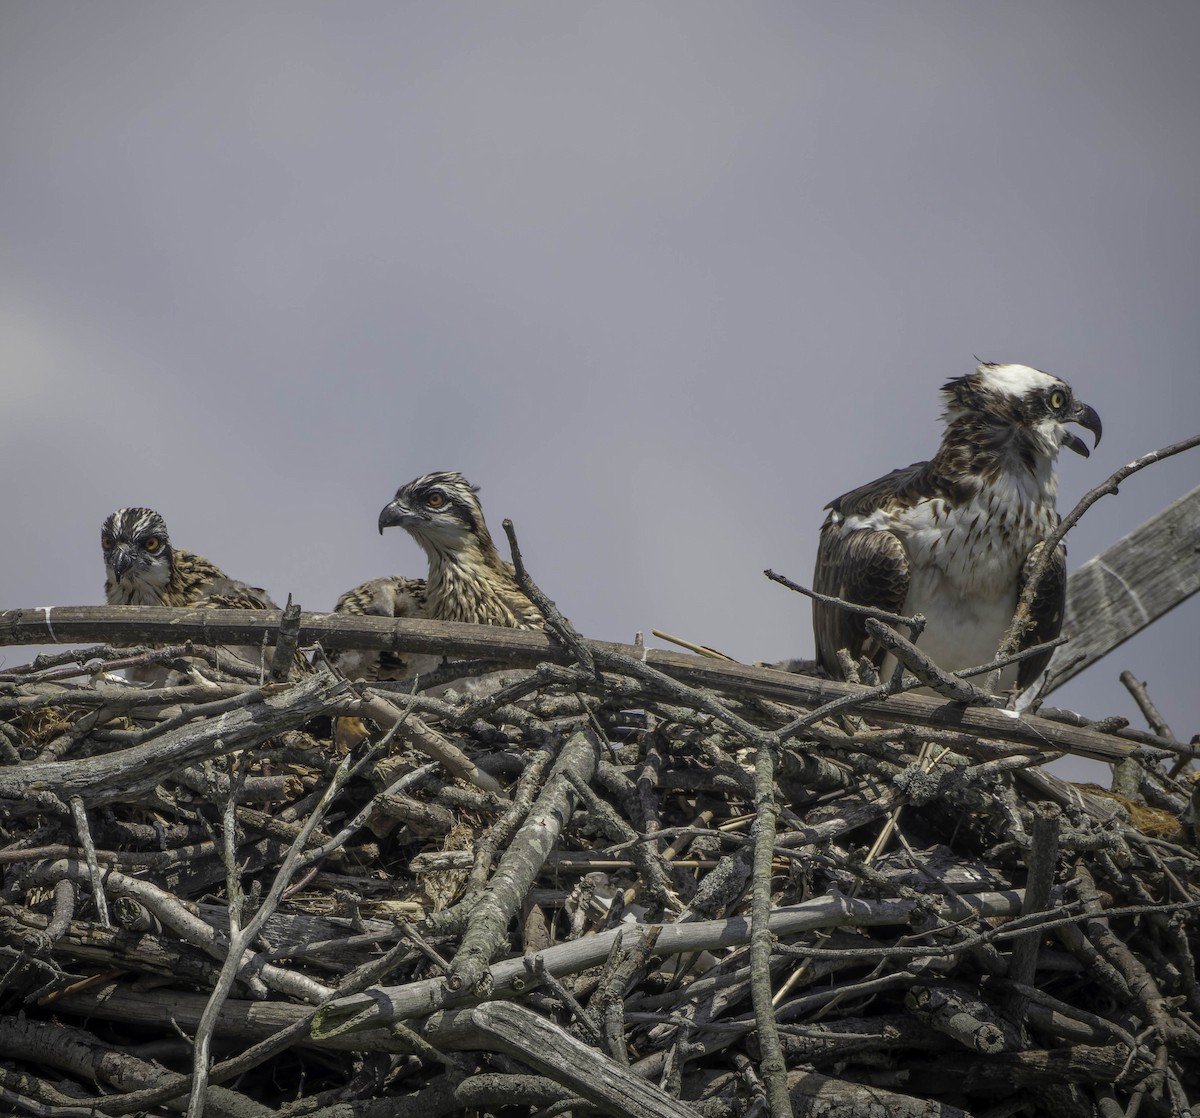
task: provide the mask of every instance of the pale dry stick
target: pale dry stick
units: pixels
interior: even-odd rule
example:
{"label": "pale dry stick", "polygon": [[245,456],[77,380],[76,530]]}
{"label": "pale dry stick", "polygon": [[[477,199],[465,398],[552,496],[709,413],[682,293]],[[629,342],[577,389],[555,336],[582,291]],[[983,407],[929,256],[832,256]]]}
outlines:
{"label": "pale dry stick", "polygon": [[[1126,670],[1121,672],[1119,679],[1133,697],[1153,733],[1157,736],[1173,742],[1178,739],[1149,696],[1145,683],[1138,680],[1131,671]],[[1170,779],[1174,779],[1190,765],[1192,759],[1183,755],[1175,760],[1167,775]]]}
{"label": "pale dry stick", "polygon": [[226,713],[252,705],[259,699],[262,690],[256,686],[247,684],[221,684],[222,689],[236,688],[236,693],[210,702],[185,705],[179,712],[164,719],[153,726],[132,732],[125,742],[129,746],[136,745],[182,725],[220,716]]}
{"label": "pale dry stick", "polygon": [[112,928],[95,846],[93,842],[84,804],[79,795],[70,797],[70,808],[79,838],[84,851],[93,898],[101,926],[107,930]]}
{"label": "pale dry stick", "polygon": [[140,651],[101,645],[49,655],[39,655],[32,664],[19,666],[0,674],[0,683],[19,682],[24,684],[53,682],[85,676],[94,677],[128,667],[155,663],[163,660],[190,657],[194,653],[193,644],[189,641],[184,644]]}
{"label": "pale dry stick", "polygon": [[611,841],[630,846],[632,863],[637,869],[641,884],[652,894],[654,901],[667,915],[678,914],[683,905],[673,891],[659,855],[640,840],[640,836],[616,810],[594,792],[590,786],[578,773],[568,769],[563,772],[578,794],[582,803],[592,814],[602,830]]}
{"label": "pale dry stick", "polygon": [[601,744],[591,731],[577,731],[565,744],[527,818],[501,859],[485,891],[480,896],[469,913],[466,929],[447,978],[450,990],[476,990],[491,983],[489,964],[505,940],[509,923],[521,905],[573,811],[572,787],[564,772],[572,768],[585,782],[590,780],[598,763]]}
{"label": "pale dry stick", "polygon": [[502,792],[502,787],[496,779],[476,766],[460,748],[405,707],[403,711],[380,694],[370,690],[364,690],[363,698],[347,701],[338,708],[340,713],[368,718],[382,726],[390,727],[389,740],[392,731],[404,727],[403,737],[408,743],[439,762],[454,776],[462,778],[486,791],[498,794]]}
{"label": "pale dry stick", "polygon": [[771,887],[777,810],[775,799],[775,759],[772,744],[766,743],[758,747],[755,760],[755,802],[756,818],[752,883],[752,916],[750,944],[752,1000],[759,1026],[760,1065],[765,1081],[768,1102],[772,1118],[791,1118],[792,1110],[787,1088],[787,1069],[778,1030],[771,988],[771,955],[774,939],[769,926],[769,914],[772,906]]}
{"label": "pale dry stick", "polygon": [[[643,936],[655,936],[655,952],[662,956],[745,945],[749,940],[749,922],[744,916],[682,924],[648,925],[614,929],[580,940],[558,944],[542,952],[546,966],[558,975],[578,972],[603,962],[620,934],[630,943]],[[348,1027],[355,1030],[383,1025],[394,1019],[408,1019],[438,1008],[473,1000],[469,990],[453,990],[441,978],[373,989],[369,996],[345,999],[326,1007],[314,1025],[314,1037],[338,1035]],[[866,901],[838,895],[807,901],[771,912],[769,924],[778,936],[792,936],[823,928],[908,924],[917,905],[916,901],[894,900]],[[962,894],[962,898],[981,918],[1018,916],[1023,890]],[[508,959],[490,966],[490,980],[496,991],[510,990],[524,991],[524,959]],[[929,905],[927,897],[919,903]]]}
{"label": "pale dry stick", "polygon": [[513,790],[510,802],[499,819],[494,823],[476,840],[472,867],[464,888],[464,897],[471,897],[486,885],[498,850],[506,848],[528,815],[545,770],[555,760],[555,753],[544,747],[531,756]]}
{"label": "pale dry stick", "polygon": [[652,635],[699,655],[715,659],[737,663],[736,659],[708,646],[698,644],[657,629],[651,629]]}
{"label": "pale dry stick", "polygon": [[1157,736],[1173,741],[1178,739],[1149,696],[1144,682],[1138,680],[1131,671],[1125,670],[1120,673],[1119,679],[1133,697],[1153,733]]}
{"label": "pale dry stick", "polygon": [[[222,839],[220,851],[225,870],[229,940],[229,952],[222,970],[227,969],[230,959],[241,960],[242,948],[250,946],[242,936],[241,924],[244,896],[237,864],[236,783],[239,775],[244,778],[245,768],[235,762],[236,770],[232,775],[222,808]],[[200,1118],[208,1093],[207,1076],[211,1061],[211,1045],[221,1004],[215,997],[206,1005],[193,1041],[193,1081],[195,1089],[188,1108],[189,1118]],[[205,767],[212,776],[212,762],[206,762]],[[231,975],[229,988],[233,980]]]}
{"label": "pale dry stick", "polygon": [[777,735],[759,728],[731,710],[711,694],[683,683],[647,663],[610,648],[597,648],[594,654],[603,667],[638,678],[663,691],[673,699],[685,705],[690,705],[720,720],[758,747],[779,743]]}
{"label": "pale dry stick", "polygon": [[582,1097],[603,1113],[639,1118],[695,1118],[695,1108],[673,1097],[522,1005],[505,1001],[489,1001],[469,1008],[436,1012],[428,1018],[421,1030],[426,1039],[441,1049],[496,1051],[508,1054]]}
{"label": "pale dry stick", "polygon": [[[924,685],[921,679],[898,680],[895,673],[887,684],[879,684],[856,694],[842,696],[810,710],[780,728],[777,732],[784,739],[810,727],[840,711],[849,711],[867,703],[912,691]],[[970,677],[999,669],[1021,661],[1064,642],[1069,638],[1063,637],[1025,649],[1006,657],[998,657],[986,664],[961,670],[948,675],[933,665],[933,670],[939,678],[947,679],[946,686],[951,688],[955,679],[965,680]],[[892,630],[887,630],[898,647],[903,647],[916,653],[916,646],[906,641]],[[923,662],[932,666],[932,662],[920,654]]]}
{"label": "pale dry stick", "polygon": [[[1133,474],[1151,465],[1200,445],[1200,434],[1149,453],[1119,468],[1102,483],[1087,492],[1047,538],[1035,563],[1027,578],[1011,623],[1000,644],[998,651],[999,656],[1009,655],[1018,649],[1023,635],[1029,626],[1034,598],[1058,548],[1064,537],[1090,507],[1106,495],[1117,493],[1119,484]],[[995,690],[998,680],[998,672],[995,679],[989,679],[988,690]]]}
{"label": "pale dry stick", "polygon": [[[268,1059],[292,1047],[308,1035],[312,1021],[322,1007],[337,998],[353,996],[377,983],[396,965],[398,957],[412,950],[406,941],[392,947],[382,956],[370,960],[353,971],[342,980],[335,991],[320,1004],[310,1007],[293,1006],[292,1020],[282,1028],[235,1055],[213,1066],[209,1074],[209,1083],[223,1083],[242,1075]],[[76,1106],[91,1107],[97,1114],[124,1115],[139,1112],[149,1112],[150,1108],[188,1093],[192,1082],[191,1075],[168,1073],[170,1077],[163,1086],[138,1090],[117,1096],[109,1095],[73,1100]]]}
{"label": "pale dry stick", "polygon": [[[32,763],[13,769],[0,767],[0,796],[17,800],[44,787],[52,788],[64,801],[77,794],[87,807],[132,799],[150,791],[163,780],[171,778],[179,769],[208,757],[225,755],[256,744],[277,733],[302,726],[309,719],[327,710],[350,686],[326,674],[318,674],[302,682],[256,690],[251,705],[195,726],[184,725],[130,748],[69,761]],[[124,610],[148,607],[113,607]]]}
{"label": "pale dry stick", "polygon": [[[1022,916],[1049,909],[1051,902],[1054,877],[1060,854],[1061,809],[1055,804],[1040,803],[1033,805],[1030,848],[1026,857],[1028,870]],[[1034,985],[1041,937],[1045,934],[1040,930],[1015,940],[1010,953],[1009,979],[1012,983],[1028,986]],[[1019,992],[1010,995],[1009,1007],[1012,1018],[1020,1022],[1025,1016],[1026,1000]]]}
{"label": "pale dry stick", "polygon": [[[220,932],[173,894],[149,881],[120,871],[110,870],[105,877],[110,893],[134,900],[180,938],[217,959],[225,958],[225,939]],[[269,988],[300,998],[317,999],[324,996],[326,987],[305,975],[276,967],[263,965],[243,976],[256,997],[265,998]],[[78,859],[67,857],[35,867],[29,880],[49,884],[65,878],[78,882],[87,882],[87,868]]]}
{"label": "pale dry stick", "polygon": [[261,689],[249,684],[203,682],[151,689],[136,687],[117,681],[98,682],[76,687],[59,685],[52,690],[41,684],[3,685],[6,709],[30,711],[61,708],[100,709],[108,717],[135,711],[145,714],[157,708],[212,699],[215,694],[260,693]]}

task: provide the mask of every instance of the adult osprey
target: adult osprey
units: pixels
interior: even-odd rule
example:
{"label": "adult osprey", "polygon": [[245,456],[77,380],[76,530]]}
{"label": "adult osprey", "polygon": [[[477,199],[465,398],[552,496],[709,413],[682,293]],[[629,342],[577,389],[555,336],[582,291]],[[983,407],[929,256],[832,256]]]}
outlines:
{"label": "adult osprey", "polygon": [[[944,387],[946,428],[936,457],[892,472],[834,500],[821,531],[814,583],[817,592],[888,611],[927,618],[919,647],[950,672],[992,660],[1014,614],[1023,585],[1043,542],[1057,525],[1055,461],[1061,445],[1087,457],[1088,447],[1063,424],[1080,423],[1100,441],[1102,426],[1095,409],[1077,400],[1068,384],[1044,372],[1024,365],[983,363],[974,373],[949,380]],[[866,655],[886,671],[883,650],[867,636],[863,616],[814,600],[814,628],[818,663],[837,676],[837,650],[846,648],[854,658]],[[1066,586],[1065,549],[1061,544],[1033,602],[1033,625],[1021,644],[1026,647],[1052,639],[1061,631]],[[1000,687],[1032,684],[1049,661],[1049,651],[1005,670]]]}

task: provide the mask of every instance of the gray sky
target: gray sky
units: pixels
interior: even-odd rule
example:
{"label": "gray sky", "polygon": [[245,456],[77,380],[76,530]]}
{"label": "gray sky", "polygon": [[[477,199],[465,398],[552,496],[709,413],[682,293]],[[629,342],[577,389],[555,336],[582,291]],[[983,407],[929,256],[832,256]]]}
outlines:
{"label": "gray sky", "polygon": [[[310,609],[329,609],[342,589],[384,572],[424,573],[422,555],[403,532],[376,533],[376,516],[399,484],[431,469],[460,469],[477,484],[494,533],[511,516],[533,575],[586,635],[622,641],[657,626],[750,660],[812,654],[808,604],[762,577],[767,566],[809,583],[825,501],[936,449],[940,383],[982,359],[1033,364],[1066,378],[1103,416],[1106,438],[1089,461],[1067,454],[1060,468],[1062,510],[1123,462],[1200,429],[1200,273],[1199,8],[1195,3],[545,3],[79,3],[9,0],[0,9],[0,328],[6,427],[0,458],[9,526],[0,601],[5,607],[102,602],[101,520],[122,504],[157,507],[177,544]],[[1196,674],[1200,602],[1193,600],[1055,696],[1091,716],[1135,712],[1116,675],[1135,669],[1181,736],[1200,730]],[[1196,453],[1146,470],[1093,510],[1070,539],[1076,566],[1197,483]]]}

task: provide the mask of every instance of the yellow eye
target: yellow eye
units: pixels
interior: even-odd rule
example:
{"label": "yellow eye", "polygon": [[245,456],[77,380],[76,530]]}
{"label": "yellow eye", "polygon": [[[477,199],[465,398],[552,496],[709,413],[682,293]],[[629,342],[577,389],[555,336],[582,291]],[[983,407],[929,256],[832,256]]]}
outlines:
{"label": "yellow eye", "polygon": [[446,502],[446,498],[441,492],[435,491],[427,495],[426,502],[427,506],[431,508],[441,508]]}
{"label": "yellow eye", "polygon": [[156,537],[150,537],[144,541],[143,546],[146,551],[152,554],[158,551],[161,546],[160,540]]}
{"label": "yellow eye", "polygon": [[1066,397],[1064,393],[1060,390],[1055,390],[1050,395],[1049,400],[1051,407],[1055,410],[1059,410],[1065,405]]}

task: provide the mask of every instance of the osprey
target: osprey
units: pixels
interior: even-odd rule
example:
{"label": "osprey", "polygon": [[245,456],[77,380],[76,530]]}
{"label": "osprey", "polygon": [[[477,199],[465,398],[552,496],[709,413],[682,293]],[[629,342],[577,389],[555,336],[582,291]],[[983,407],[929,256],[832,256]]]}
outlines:
{"label": "osprey", "polygon": [[427,614],[432,619],[538,630],[545,624],[540,612],[518,586],[512,565],[500,557],[486,524],[475,488],[458,472],[435,472],[418,478],[399,488],[394,499],[381,511],[377,525],[381,534],[388,527],[404,527],[428,555],[429,568],[424,590]]}
{"label": "osprey", "polygon": [[[428,557],[428,576],[423,579],[396,575],[373,579],[340,595],[334,611],[352,614],[433,619],[529,629],[543,627],[542,614],[518,587],[512,566],[499,555],[486,524],[476,489],[460,473],[443,471],[424,475],[401,487],[379,515],[378,528],[405,527]],[[433,670],[443,661],[441,656],[349,651],[336,654],[335,663],[347,677],[374,680],[401,679]]]}
{"label": "osprey", "polygon": [[[202,556],[172,546],[163,517],[152,509],[133,507],[115,510],[104,522],[100,536],[106,572],[105,595],[108,605],[139,605],[196,608],[265,610],[278,608],[265,590],[228,577],[223,571]],[[129,679],[160,685],[170,681],[171,672],[157,667],[141,667],[128,670]],[[262,650],[250,645],[228,649],[250,665],[259,664]]]}
{"label": "osprey", "polygon": [[[1055,460],[1062,445],[1086,457],[1088,446],[1064,424],[1081,423],[1100,441],[1103,425],[1094,409],[1076,399],[1071,387],[1060,379],[1025,365],[983,363],[973,373],[952,379],[943,386],[945,432],[935,458],[893,471],[832,501],[820,535],[814,585],[817,592],[893,613],[924,616],[927,624],[918,644],[941,668],[952,672],[991,661],[1013,617],[1021,590],[1046,538],[1057,527]],[[813,619],[818,662],[835,676],[840,674],[836,652],[845,647],[855,659],[864,654],[885,671],[883,650],[868,638],[863,616],[814,600]],[[1022,649],[1052,639],[1061,631],[1066,585],[1065,548],[1060,545],[1033,601],[1031,629],[1023,636]],[[1048,664],[1049,651],[1004,670],[1000,687],[1028,687]]]}

